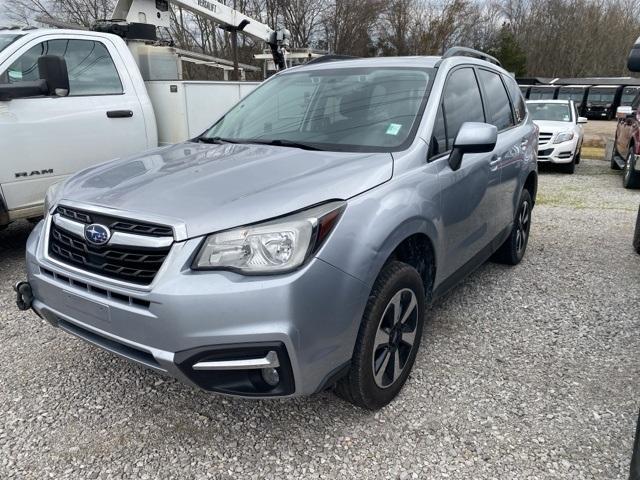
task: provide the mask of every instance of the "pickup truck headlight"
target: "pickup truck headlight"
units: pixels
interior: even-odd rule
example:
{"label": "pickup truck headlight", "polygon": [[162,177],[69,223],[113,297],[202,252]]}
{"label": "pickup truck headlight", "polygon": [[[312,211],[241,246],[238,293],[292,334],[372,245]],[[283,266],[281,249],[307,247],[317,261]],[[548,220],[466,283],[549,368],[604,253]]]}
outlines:
{"label": "pickup truck headlight", "polygon": [[45,213],[50,212],[56,205],[61,198],[62,191],[63,189],[64,181],[60,181],[50,186],[47,191],[45,196],[44,205],[44,209]]}
{"label": "pickup truck headlight", "polygon": [[572,132],[567,132],[558,134],[553,143],[556,144],[572,140],[574,137],[574,133]]}
{"label": "pickup truck headlight", "polygon": [[289,272],[301,266],[312,252],[317,250],[336,224],[347,203],[340,201],[336,201],[263,223],[242,227],[213,234],[206,237],[192,266],[193,270],[229,270],[244,274],[275,274]]}

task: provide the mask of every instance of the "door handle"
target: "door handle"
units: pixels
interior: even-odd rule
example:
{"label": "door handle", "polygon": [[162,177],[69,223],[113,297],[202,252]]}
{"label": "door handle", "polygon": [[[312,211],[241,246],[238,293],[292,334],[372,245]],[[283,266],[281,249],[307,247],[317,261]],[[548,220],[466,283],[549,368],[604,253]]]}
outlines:
{"label": "door handle", "polygon": [[106,114],[108,118],[129,118],[133,116],[133,111],[129,110],[114,110],[110,111],[107,111]]}

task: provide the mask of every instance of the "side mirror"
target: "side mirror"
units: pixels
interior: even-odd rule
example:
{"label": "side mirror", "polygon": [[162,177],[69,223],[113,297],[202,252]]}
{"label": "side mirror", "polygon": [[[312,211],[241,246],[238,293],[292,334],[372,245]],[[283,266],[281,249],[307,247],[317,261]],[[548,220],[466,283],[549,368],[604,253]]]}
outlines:
{"label": "side mirror", "polygon": [[454,141],[453,149],[449,158],[449,164],[451,169],[455,171],[459,169],[464,155],[470,153],[487,153],[493,151],[497,142],[497,128],[493,125],[477,122],[465,122],[462,125]]}
{"label": "side mirror", "polygon": [[20,82],[13,84],[6,84],[0,85],[0,101],[8,101],[14,99],[42,96],[67,96],[69,92],[69,80],[66,62],[62,57],[51,55],[46,55],[38,58],[38,67],[40,75],[40,80]]}
{"label": "side mirror", "polygon": [[640,72],[640,37],[639,37],[633,47],[629,55],[627,65],[628,69],[632,72]]}
{"label": "side mirror", "polygon": [[580,124],[586,124],[588,121],[589,120],[585,117],[578,117],[577,119],[577,123]]}
{"label": "side mirror", "polygon": [[633,115],[633,111],[631,106],[619,106],[616,111],[616,118],[619,119],[624,119],[629,118],[630,115]]}

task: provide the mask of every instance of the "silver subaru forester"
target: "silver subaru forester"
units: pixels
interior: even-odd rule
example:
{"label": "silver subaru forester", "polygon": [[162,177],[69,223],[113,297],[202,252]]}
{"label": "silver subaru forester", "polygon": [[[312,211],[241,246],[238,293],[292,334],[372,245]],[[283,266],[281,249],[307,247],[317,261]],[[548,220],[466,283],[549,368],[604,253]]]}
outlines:
{"label": "silver subaru forester", "polygon": [[27,243],[28,281],[17,285],[19,307],[32,309],[47,322],[104,349],[208,391],[247,397],[307,395],[332,387],[340,396],[364,408],[377,409],[393,400],[410,374],[420,343],[427,307],[490,257],[513,266],[521,261],[526,249],[537,185],[537,134],[515,80],[492,57],[465,48],[453,48],[442,57],[336,59],[329,57],[278,73],[246,97],[202,135],[190,141],[92,167],[51,188],[47,196],[45,219],[35,228]]}

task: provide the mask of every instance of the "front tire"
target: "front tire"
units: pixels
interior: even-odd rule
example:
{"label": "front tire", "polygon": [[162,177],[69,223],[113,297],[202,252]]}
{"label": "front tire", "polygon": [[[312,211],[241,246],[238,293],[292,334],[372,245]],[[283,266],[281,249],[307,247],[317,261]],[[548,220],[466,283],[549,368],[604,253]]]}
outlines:
{"label": "front tire", "polygon": [[575,159],[572,159],[570,163],[564,164],[560,164],[559,167],[562,172],[566,174],[573,174],[575,171],[576,164]]}
{"label": "front tire", "polygon": [[336,384],[336,394],[359,407],[376,411],[391,402],[401,390],[409,375],[414,363],[420,344],[424,322],[426,297],[423,281],[417,270],[405,263],[394,261],[385,266],[374,285],[364,314],[356,342],[349,373]]}
{"label": "front tire", "polygon": [[631,189],[640,188],[640,172],[636,171],[635,167],[636,165],[636,157],[634,153],[634,146],[632,145],[629,150],[623,173],[623,184],[624,188]]}
{"label": "front tire", "polygon": [[492,259],[497,262],[509,265],[515,265],[519,264],[525,254],[528,243],[531,223],[533,203],[530,194],[527,190],[523,190],[511,232],[508,238],[499,248],[495,253]]}

